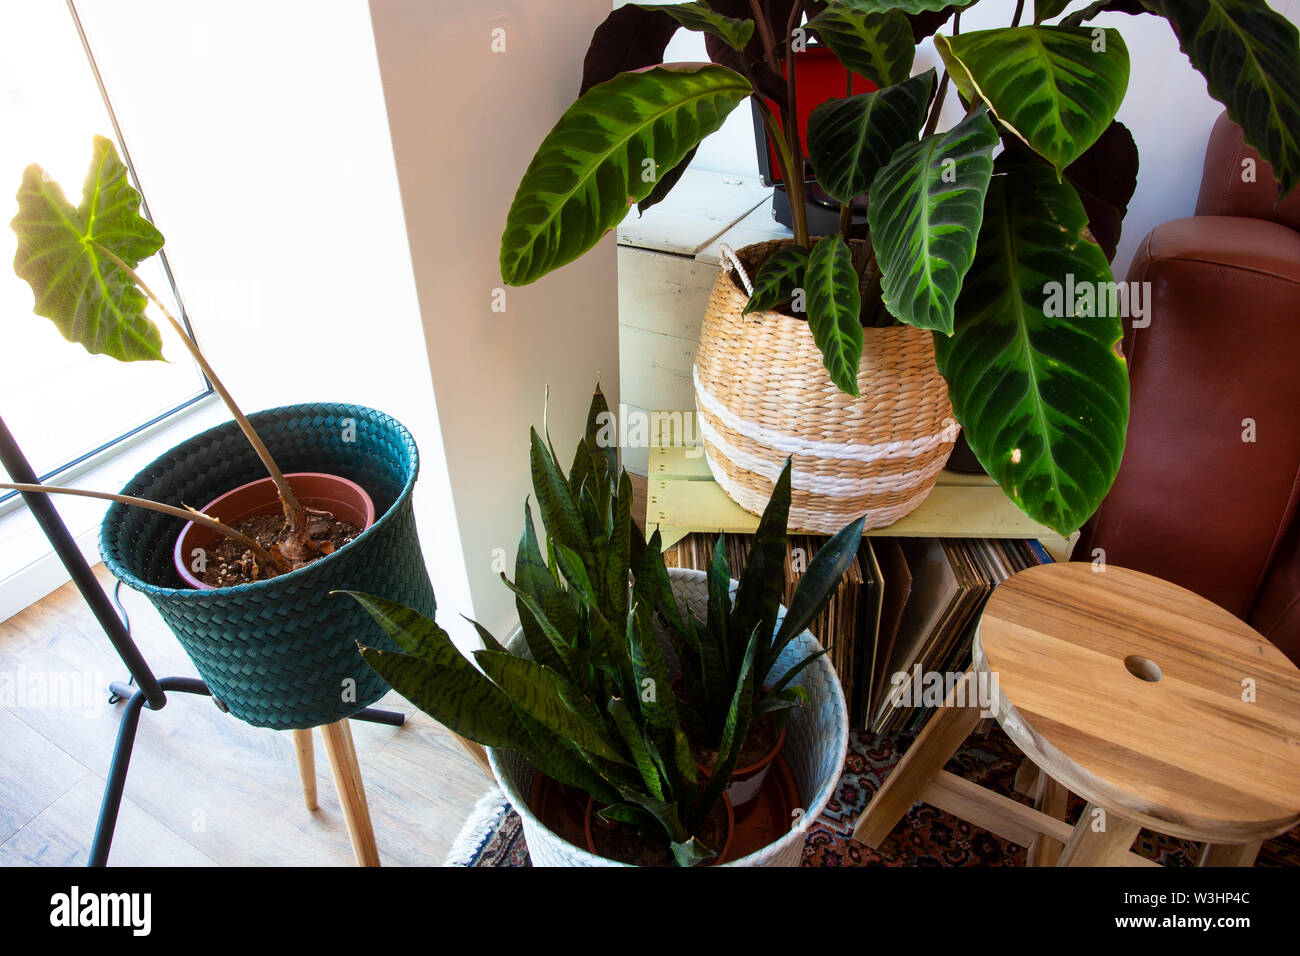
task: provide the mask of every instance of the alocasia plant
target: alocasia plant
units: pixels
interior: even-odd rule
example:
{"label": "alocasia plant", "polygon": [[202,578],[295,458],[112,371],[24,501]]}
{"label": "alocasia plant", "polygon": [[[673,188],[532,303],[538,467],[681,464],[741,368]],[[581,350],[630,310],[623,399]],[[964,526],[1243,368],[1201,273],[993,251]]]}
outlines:
{"label": "alocasia plant", "polygon": [[[1284,194],[1300,182],[1300,41],[1295,26],[1260,0],[1100,0],[1068,14],[1066,0],[1035,0],[1029,21],[1021,0],[1008,27],[960,33],[960,16],[978,0],[700,0],[690,3],[621,6],[597,29],[585,61],[581,94],[540,145],[515,195],[502,239],[500,265],[506,283],[525,285],[583,254],[625,216],[631,202],[643,210],[669,193],[703,139],[743,100],[751,97],[769,134],[790,196],[795,240],[758,269],[748,310],[783,309],[800,300],[832,382],[855,395],[865,325],[905,324],[932,331],[955,415],[979,461],[1027,514],[1066,535],[1090,517],[1114,481],[1123,451],[1128,415],[1128,382],[1119,355],[1120,317],[1044,309],[1046,288],[1071,276],[1080,283],[1113,282],[1108,264],[1136,178],[1137,154],[1132,138],[1115,117],[1129,85],[1129,52],[1119,31],[1090,23],[1102,12],[1158,16],[1169,22],[1185,54],[1275,172]],[[851,72],[850,89],[812,109],[804,144],[798,133],[798,89],[790,57],[814,37]],[[810,236],[803,212],[808,175],[842,206],[840,232],[820,238]],[[665,47],[678,27],[703,32],[712,64],[662,64]],[[913,74],[916,44],[932,34],[945,69]],[[866,198],[868,227],[855,256],[851,243],[851,203]],[[954,87],[967,113],[947,131],[938,129],[941,106]]]}

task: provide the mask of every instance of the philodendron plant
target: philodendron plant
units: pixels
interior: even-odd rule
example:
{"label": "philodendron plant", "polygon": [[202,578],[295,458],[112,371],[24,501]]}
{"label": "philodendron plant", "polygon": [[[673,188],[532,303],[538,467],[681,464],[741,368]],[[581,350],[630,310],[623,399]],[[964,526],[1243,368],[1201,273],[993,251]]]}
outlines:
{"label": "philodendron plant", "polygon": [[[1167,19],[1187,57],[1274,170],[1285,193],[1300,179],[1300,45],[1295,27],[1260,0],[1100,0],[1067,15],[1068,0],[1035,0],[1030,24],[1021,0],[1008,27],[960,33],[960,18],[977,0],[713,0],[664,5],[630,4],[616,9],[596,31],[585,61],[581,94],[543,141],[520,183],[502,237],[500,263],[506,283],[527,284],[585,253],[637,203],[642,210],[663,198],[680,177],[697,146],[743,99],[752,98],[768,132],[790,195],[795,239],[759,268],[748,310],[782,309],[801,301],[830,378],[842,390],[855,395],[865,326],[904,324],[933,332],[939,369],[947,381],[953,410],[982,466],[1026,513],[1062,533],[1072,532],[1093,513],[1117,475],[1129,417],[1127,373],[1115,350],[1121,330],[1109,258],[1136,178],[1136,146],[1115,118],[1129,83],[1129,53],[1119,31],[1090,24],[1103,11]],[[796,75],[787,63],[811,38],[819,41],[855,76],[873,85],[817,105],[808,121],[807,144],[800,143]],[[841,230],[813,242],[803,213],[807,166],[823,189],[842,204]],[[713,64],[660,64],[667,42],[679,27],[703,32]],[[946,71],[912,74],[916,44],[932,34]],[[967,113],[948,130],[937,126],[949,85],[956,87]],[[850,244],[851,204],[866,199],[868,228],[857,249]],[[1055,309],[1049,289],[1077,288],[1080,300]]]}
{"label": "philodendron plant", "polygon": [[151,301],[177,334],[232,415],[272,478],[283,505],[287,530],[280,543],[267,550],[251,537],[191,508],[180,508],[139,498],[65,487],[0,482],[0,489],[97,498],[148,509],[200,524],[239,543],[253,553],[257,574],[268,577],[287,572],[325,553],[332,545],[315,538],[312,517],[324,514],[301,505],[266,447],[185,328],[134,270],[163,247],[164,237],[149,220],[140,215],[141,196],[129,183],[128,172],[110,139],[94,137],[93,154],[79,206],[73,206],[59,185],[38,164],[27,167],[17,196],[18,212],[10,224],[19,239],[13,269],[31,285],[35,298],[34,312],[51,320],[65,338],[84,347],[90,354],[104,354],[123,362],[163,359],[161,332],[145,310]]}
{"label": "philodendron plant", "polygon": [[[730,589],[731,574],[723,535],[719,535],[707,570],[708,592],[707,614],[702,622],[689,613],[666,615],[681,665],[686,694],[685,717],[693,739],[707,747],[719,750],[729,727],[731,697],[742,669],[752,670],[754,699],[750,715],[753,723],[773,713],[783,719],[789,709],[807,699],[803,687],[792,683],[795,677],[825,651],[808,653],[775,677],[776,663],[792,640],[798,637],[825,607],[862,542],[865,517],[847,525],[822,545],[800,578],[783,619],[777,622],[784,588],[787,551],[787,523],[791,497],[791,463],[787,460],[755,533],[732,600]],[[754,647],[752,662],[747,654],[751,643]]]}
{"label": "philodendron plant", "polygon": [[681,711],[671,689],[667,660],[654,634],[654,613],[675,609],[657,531],[647,543],[632,518],[633,490],[627,473],[618,469],[616,448],[602,446],[599,437],[609,409],[598,388],[591,406],[585,438],[579,444],[567,477],[546,440],[532,431],[530,459],[535,494],[547,536],[547,558],[542,556],[528,504],[516,558],[514,581],[501,577],[515,595],[528,656],[511,653],[483,626],[475,626],[485,646],[467,660],[435,622],[395,603],[370,595],[352,594],[406,653],[362,647],[363,658],[401,694],[454,732],[484,745],[515,750],[540,771],[595,798],[604,819],[629,824],[668,843],[678,864],[691,866],[715,855],[697,837],[728,784],[750,719],[757,639],[740,648],[746,664],[735,672],[719,762],[708,776],[695,768]]}

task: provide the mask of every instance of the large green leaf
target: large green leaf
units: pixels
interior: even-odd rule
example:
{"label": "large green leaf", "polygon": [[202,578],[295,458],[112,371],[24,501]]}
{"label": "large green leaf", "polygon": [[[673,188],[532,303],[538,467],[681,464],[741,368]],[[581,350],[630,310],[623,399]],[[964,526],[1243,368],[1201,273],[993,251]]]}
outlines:
{"label": "large green leaf", "polygon": [[1067,8],[1072,0],[1035,0],[1034,7],[1034,23],[1039,24],[1058,15]]}
{"label": "large green leaf", "polygon": [[1145,7],[1142,0],[1097,0],[1086,7],[1071,13],[1059,21],[1060,26],[1078,26],[1105,12],[1116,12],[1131,15],[1140,15],[1150,12]]}
{"label": "large green leaf", "polygon": [[693,31],[710,34],[718,37],[737,50],[743,50],[753,35],[755,27],[754,21],[750,19],[739,19],[727,17],[715,11],[703,1],[671,4],[632,4],[649,12],[660,13],[670,16],[681,26]]}
{"label": "large green leaf", "polygon": [[[1123,451],[1128,415],[1128,382],[1123,361],[1115,352],[1122,328],[1112,304],[1098,301],[1113,279],[1102,250],[1081,236],[1088,217],[1070,184],[1057,181],[1049,166],[1034,164],[996,177],[988,192],[977,257],[959,301],[955,335],[935,337],[937,365],[947,381],[954,411],[979,462],[1024,512],[1062,534],[1072,533],[1094,512],[1115,478]],[[1063,301],[1065,288],[1092,289],[1094,314]]]}
{"label": "large green leaf", "polygon": [[954,37],[936,36],[936,46],[960,91],[969,99],[983,99],[999,121],[1060,171],[1073,162],[1108,128],[1124,98],[1129,76],[1129,56],[1119,31],[1055,26],[1027,26],[979,31]]}
{"label": "large green leaf", "polygon": [[516,708],[528,714],[548,729],[592,754],[619,763],[628,763],[627,758],[608,742],[603,727],[595,725],[573,708],[581,698],[579,690],[555,672],[527,659],[488,650],[475,651],[475,658],[489,678],[504,691]]}
{"label": "large green leaf", "polygon": [[842,391],[854,396],[860,394],[857,380],[864,339],[860,315],[861,303],[857,274],[854,268],[850,249],[839,233],[835,232],[818,240],[810,254],[805,280],[808,323],[815,343],[821,352],[826,369],[832,382]]}
{"label": "large green leaf", "polygon": [[1290,192],[1300,179],[1300,34],[1295,25],[1259,0],[1144,0],[1148,8],[1163,15],[1172,24],[1182,49],[1196,69],[1205,76],[1210,94],[1226,106],[1230,117],[1243,128],[1245,141],[1256,148],[1271,165],[1284,193]]}
{"label": "large green leaf", "polygon": [[791,301],[798,289],[803,287],[809,252],[805,247],[795,244],[783,247],[768,257],[759,269],[753,280],[753,292],[742,313],[768,310],[781,303]]}
{"label": "large green leaf", "polygon": [[992,173],[992,153],[999,137],[983,106],[946,133],[935,134],[900,148],[873,181],[868,217],[882,274],[882,298],[890,313],[903,322],[921,328],[952,332],[955,302],[974,255],[986,190]]}
{"label": "large green leaf", "polygon": [[910,25],[905,15],[897,10],[881,13],[866,13],[841,5],[830,5],[807,22],[807,28],[814,32],[844,66],[882,87],[890,86],[901,82],[909,76],[915,54],[915,45]]}
{"label": "large green leaf", "polygon": [[507,284],[524,285],[581,256],[626,215],[628,205],[650,195],[658,175],[675,167],[705,136],[717,130],[734,107],[751,91],[745,78],[726,68],[711,65],[692,69],[653,68],[645,72],[621,74],[588,90],[567,110],[542,143],[522,179],[509,212],[500,250],[501,273]]}
{"label": "large green leaf", "polygon": [[58,185],[37,165],[27,166],[17,195],[18,212],[11,224],[18,240],[13,269],[34,289],[36,314],[49,318],[67,340],[80,344],[91,354],[104,354],[121,361],[162,360],[161,334],[145,313],[147,299],[132,280],[104,253],[105,249],[132,268],[164,245],[162,234],[138,213],[142,197],[129,183],[127,170],[109,139],[95,136],[92,163],[84,184],[80,206],[74,208]]}
{"label": "large green leaf", "polygon": [[950,7],[962,8],[973,4],[977,0],[965,0],[955,3],[950,0],[830,0],[831,6],[840,6],[862,12],[875,13],[896,10],[911,14],[940,11]]}
{"label": "large green leaf", "polygon": [[847,203],[867,191],[879,169],[885,165],[899,147],[917,138],[926,117],[926,110],[934,89],[935,71],[931,69],[903,82],[877,91],[844,98],[833,98],[813,109],[808,121],[808,156],[820,185],[838,202]]}

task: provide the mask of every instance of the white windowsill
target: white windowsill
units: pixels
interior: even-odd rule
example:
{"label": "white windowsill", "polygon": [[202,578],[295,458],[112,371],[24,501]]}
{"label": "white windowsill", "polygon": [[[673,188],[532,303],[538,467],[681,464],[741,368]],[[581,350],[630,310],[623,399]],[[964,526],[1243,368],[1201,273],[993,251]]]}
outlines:
{"label": "white windowsill", "polygon": [[[70,580],[68,574],[29,511],[18,501],[18,507],[0,517],[0,622],[32,604]],[[69,478],[62,477],[56,482],[93,490],[116,492],[122,488],[138,471],[167,450],[190,437],[231,417],[216,395],[210,395],[108,451]],[[108,503],[92,499],[54,496],[56,507],[83,554],[92,565],[99,563],[98,530]]]}

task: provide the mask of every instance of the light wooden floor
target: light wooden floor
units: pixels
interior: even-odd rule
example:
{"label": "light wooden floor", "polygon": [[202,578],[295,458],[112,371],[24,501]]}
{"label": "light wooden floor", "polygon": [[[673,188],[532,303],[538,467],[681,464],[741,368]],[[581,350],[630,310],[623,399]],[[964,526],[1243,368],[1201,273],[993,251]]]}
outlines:
{"label": "light wooden floor", "polygon": [[[316,737],[319,808],[311,813],[304,806],[290,734],[254,728],[218,711],[209,699],[175,694],[161,712],[143,712],[109,865],[353,865],[353,856],[319,732]],[[109,643],[71,584],[0,625],[0,865],[85,865],[122,707],[107,706],[107,683],[127,676]],[[355,722],[351,723],[381,857],[385,865],[439,865],[476,800],[491,782],[440,726],[392,692],[380,705],[412,715],[402,728]],[[147,600],[123,588],[134,636],[157,675],[194,676],[194,668]],[[51,673],[69,681],[59,707],[31,697],[32,677],[48,685]],[[101,565],[95,569],[106,588],[114,582]]]}

